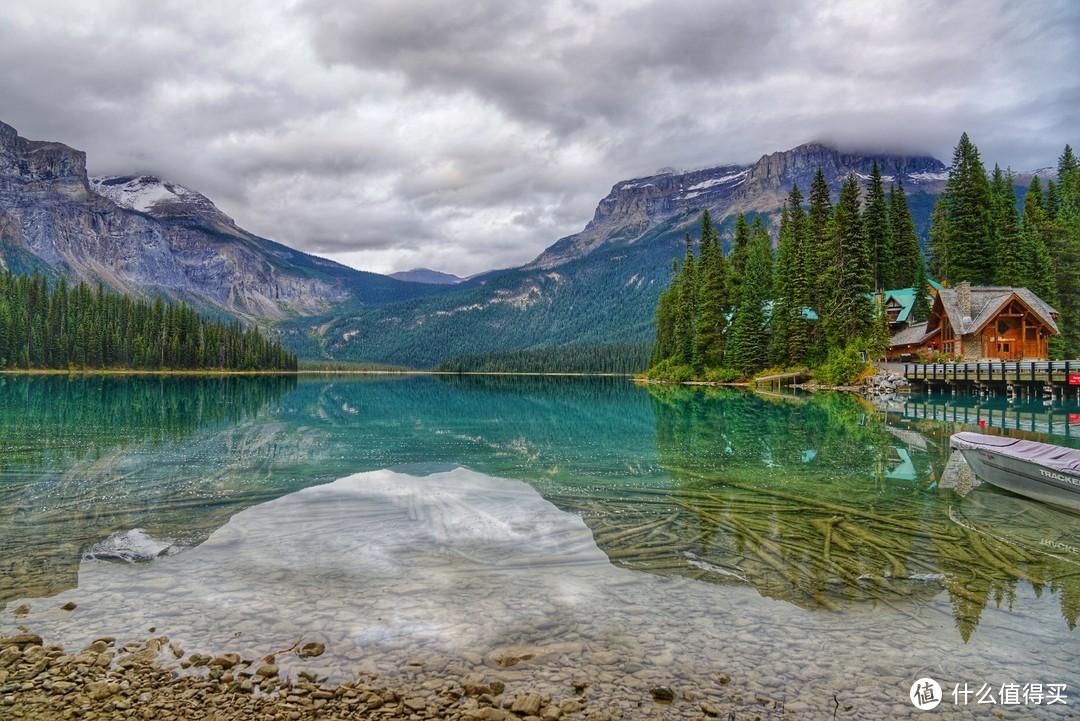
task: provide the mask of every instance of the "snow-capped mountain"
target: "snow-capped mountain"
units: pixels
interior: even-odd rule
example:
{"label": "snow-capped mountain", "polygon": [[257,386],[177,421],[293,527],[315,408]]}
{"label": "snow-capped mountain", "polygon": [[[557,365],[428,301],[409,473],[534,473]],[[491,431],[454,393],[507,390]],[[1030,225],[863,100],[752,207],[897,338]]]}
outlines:
{"label": "snow-capped mountain", "polygon": [[161,218],[166,217],[189,216],[209,222],[235,227],[234,221],[217,208],[215,204],[203,195],[181,185],[165,181],[150,175],[136,176],[109,176],[88,178],[91,190],[122,207]]}
{"label": "snow-capped mountain", "polygon": [[276,319],[325,311],[342,301],[386,302],[432,293],[437,287],[406,282],[354,269],[295,250],[245,231],[200,193],[152,176],[87,178],[85,153],[56,142],[35,141],[20,137],[14,128],[0,122],[0,270],[66,275],[70,280],[98,283],[129,294],[149,296],[159,293],[207,308],[255,319]]}

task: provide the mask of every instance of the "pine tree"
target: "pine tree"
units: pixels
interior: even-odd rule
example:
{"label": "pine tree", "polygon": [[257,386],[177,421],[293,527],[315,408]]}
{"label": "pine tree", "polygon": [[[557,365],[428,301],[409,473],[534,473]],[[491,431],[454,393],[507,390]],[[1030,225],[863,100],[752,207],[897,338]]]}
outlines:
{"label": "pine tree", "polygon": [[896,254],[888,214],[888,208],[878,161],[873,161],[862,221],[865,231],[873,281],[874,290],[883,290],[896,287]]}
{"label": "pine tree", "polygon": [[750,238],[750,229],[746,221],[745,214],[740,213],[736,220],[734,237],[730,257],[730,288],[731,296],[730,301],[732,305],[737,304],[741,295],[741,285],[744,276]]}
{"label": "pine tree", "polygon": [[775,366],[798,365],[804,364],[811,341],[811,325],[805,314],[811,303],[812,290],[807,271],[807,254],[810,249],[809,229],[806,213],[802,206],[802,196],[796,184],[790,193],[782,214],[774,291],[775,300],[771,324],[770,354],[772,362]]}
{"label": "pine tree", "polygon": [[790,324],[792,316],[792,309],[790,293],[795,260],[795,242],[793,237],[788,206],[785,204],[782,208],[773,286],[774,296],[769,324],[769,362],[774,367],[782,367],[788,365],[788,348]]}
{"label": "pine tree", "polygon": [[913,319],[919,321],[927,319],[931,309],[928,300],[929,287],[927,282],[925,263],[903,186],[902,178],[898,177],[896,187],[890,187],[888,201],[890,222],[896,257],[896,275],[894,288],[915,288],[916,297],[912,312]]}
{"label": "pine tree", "polygon": [[949,282],[951,268],[950,259],[951,251],[948,234],[948,224],[944,197],[939,197],[935,202],[931,217],[931,225],[929,233],[928,245],[930,257],[930,269],[933,275],[943,282]]}
{"label": "pine tree", "polygon": [[747,377],[766,367],[768,353],[766,304],[771,298],[772,274],[772,255],[768,233],[760,223],[756,223],[748,248],[745,272],[741,289],[739,303],[732,320],[731,337],[727,345],[726,361],[729,366],[737,369]]}
{"label": "pine tree", "polygon": [[[990,185],[976,147],[964,132],[955,150],[946,188],[938,203],[942,208],[935,207],[935,225],[932,231],[933,247],[937,267],[947,271],[947,279],[952,285],[965,280],[977,284],[987,284],[993,281],[996,254]],[[947,262],[942,262],[942,255],[947,256]]]}
{"label": "pine tree", "polygon": [[723,351],[729,305],[728,273],[719,234],[712,225],[709,210],[703,212],[698,269],[698,318],[696,328],[695,364],[698,368],[719,367],[723,360]]}
{"label": "pine tree", "polygon": [[869,324],[865,344],[865,348],[871,359],[884,359],[888,350],[891,334],[890,318],[886,309],[883,295],[877,295],[878,300],[873,305],[873,321]]}
{"label": "pine tree", "polygon": [[812,304],[813,291],[812,274],[819,270],[811,267],[810,262],[814,256],[807,214],[802,207],[802,196],[797,186],[793,186],[788,202],[791,235],[795,248],[793,275],[789,283],[791,315],[788,336],[788,362],[797,365],[806,363],[808,352],[813,339],[813,330],[810,319],[806,315]]}
{"label": "pine tree", "polygon": [[821,316],[830,294],[823,269],[828,267],[831,262],[831,244],[829,227],[832,210],[829,190],[822,167],[818,165],[811,187],[808,214],[808,230],[809,246],[807,254],[807,273],[809,278],[815,279],[812,290],[812,308]]}
{"label": "pine tree", "polygon": [[1030,287],[1032,280],[1028,272],[1028,260],[1025,256],[1023,239],[1021,234],[1013,176],[1011,172],[1003,173],[999,166],[995,165],[991,186],[992,196],[993,226],[996,237],[997,254],[994,279],[995,284],[1005,286]]}
{"label": "pine tree", "polygon": [[1063,152],[1058,161],[1058,176],[1060,184],[1060,191],[1063,201],[1075,203],[1080,192],[1080,165],[1070,145],[1066,144]]}
{"label": "pine tree", "polygon": [[865,338],[873,317],[873,308],[869,297],[873,281],[866,238],[860,210],[859,185],[856,176],[851,172],[842,187],[838,201],[831,218],[831,237],[832,259],[827,278],[831,292],[822,321],[828,344],[833,348],[844,348],[852,339]]}
{"label": "pine tree", "polygon": [[697,313],[697,289],[696,266],[693,248],[693,242],[688,232],[685,237],[686,252],[682,267],[675,304],[674,356],[680,364],[691,365],[694,359],[695,335],[695,324]]}
{"label": "pine tree", "polygon": [[1080,356],[1080,168],[1070,146],[1066,145],[1058,164],[1058,185],[1048,184],[1046,205],[1053,211],[1046,214],[1052,218],[1047,225],[1049,233],[1047,247],[1054,267],[1057,307],[1060,313],[1058,324],[1062,335],[1053,341],[1052,348],[1056,357],[1075,358]]}
{"label": "pine tree", "polygon": [[656,339],[650,362],[650,369],[675,355],[675,299],[678,293],[677,285],[679,272],[677,259],[672,260],[672,279],[668,288],[661,292],[655,315]]}

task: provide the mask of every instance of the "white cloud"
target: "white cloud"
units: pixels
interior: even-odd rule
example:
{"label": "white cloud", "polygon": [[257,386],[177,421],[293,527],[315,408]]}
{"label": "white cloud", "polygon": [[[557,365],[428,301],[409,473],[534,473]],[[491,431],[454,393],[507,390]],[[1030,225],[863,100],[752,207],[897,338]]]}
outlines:
{"label": "white cloud", "polygon": [[15,0],[0,7],[1,118],[29,137],[56,140],[87,150],[93,173],[151,172],[205,192],[244,227],[290,245],[379,272],[423,265],[463,275],[528,261],[557,238],[582,229],[597,202],[615,182],[665,166],[692,167],[753,159],[815,138],[851,147],[930,152],[947,161],[962,130],[969,132],[987,162],[1026,168],[1052,164],[1066,142],[1078,143],[1075,109],[1080,101],[1080,5],[1066,0],[1029,4],[979,0],[880,4],[846,0],[822,3],[680,0],[617,2],[506,0],[399,0],[208,3],[59,0]]}

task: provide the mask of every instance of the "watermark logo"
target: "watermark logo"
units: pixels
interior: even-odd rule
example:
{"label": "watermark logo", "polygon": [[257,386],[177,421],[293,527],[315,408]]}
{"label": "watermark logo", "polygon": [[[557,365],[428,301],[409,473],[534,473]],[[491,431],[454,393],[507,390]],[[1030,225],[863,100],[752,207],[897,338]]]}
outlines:
{"label": "watermark logo", "polygon": [[951,695],[953,705],[990,705],[1013,706],[1068,705],[1067,683],[1023,683],[1009,682],[998,685],[983,683],[976,685],[965,682],[953,684],[951,693],[943,693],[941,685],[933,679],[924,676],[913,683],[910,690],[909,696],[913,705],[920,710],[928,711],[936,708]]}
{"label": "watermark logo", "polygon": [[927,677],[916,680],[910,690],[910,698],[914,706],[922,711],[931,710],[937,707],[942,701],[942,690],[939,684],[934,680]]}

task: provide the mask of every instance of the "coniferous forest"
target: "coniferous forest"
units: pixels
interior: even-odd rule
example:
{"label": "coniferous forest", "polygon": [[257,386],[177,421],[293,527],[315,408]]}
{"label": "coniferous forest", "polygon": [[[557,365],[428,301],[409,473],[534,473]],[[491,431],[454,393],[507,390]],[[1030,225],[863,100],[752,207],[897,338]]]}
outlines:
{"label": "coniferous forest", "polygon": [[[921,321],[929,314],[926,264],[900,178],[886,190],[876,162],[864,189],[858,177],[849,173],[834,204],[820,167],[811,185],[808,204],[796,185],[781,210],[775,254],[768,229],[758,215],[752,226],[739,216],[728,256],[706,210],[697,241],[687,234],[683,263],[674,262],[672,283],[659,299],[656,314],[656,338],[648,375],[669,380],[699,379],[728,381],[751,376],[767,368],[816,367],[823,381],[845,383],[861,370],[860,352],[882,355],[889,342],[889,324],[883,308],[875,306],[875,291],[921,287],[913,317]],[[947,187],[935,206],[930,235],[930,268],[941,282],[1027,287],[1060,311],[1061,335],[1051,341],[1052,358],[1080,357],[1080,166],[1068,144],[1058,161],[1058,182],[1033,179],[1021,206],[1011,172],[997,168],[988,175],[966,132],[956,147]]]}
{"label": "coniferous forest", "polygon": [[51,288],[43,275],[15,275],[10,272],[0,275],[0,369],[85,369],[295,371],[297,358],[253,326],[245,329],[237,322],[207,321],[185,303],[166,302],[160,297],[150,302],[107,291],[101,285],[94,289],[82,282],[71,288],[62,276]]}
{"label": "coniferous forest", "polygon": [[988,175],[975,146],[965,132],[955,150],[949,182],[934,208],[929,247],[932,272],[952,285],[965,280],[975,285],[1011,285],[1028,287],[1061,313],[1057,322],[1062,334],[1050,340],[1052,358],[1080,358],[1080,165],[1070,146],[1066,145],[1057,163],[1057,182],[1049,179],[1044,186],[1036,175],[1019,205],[1011,173],[997,167]]}

